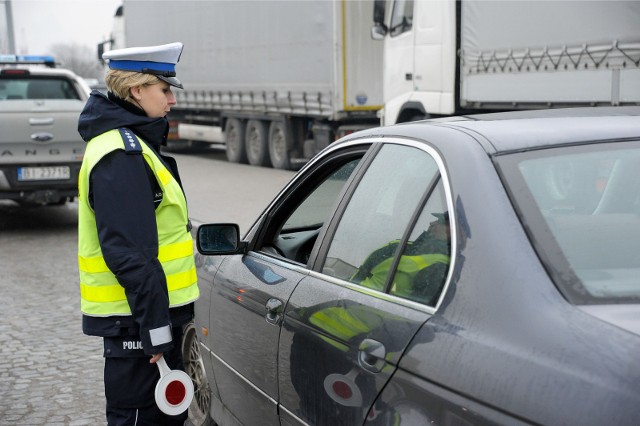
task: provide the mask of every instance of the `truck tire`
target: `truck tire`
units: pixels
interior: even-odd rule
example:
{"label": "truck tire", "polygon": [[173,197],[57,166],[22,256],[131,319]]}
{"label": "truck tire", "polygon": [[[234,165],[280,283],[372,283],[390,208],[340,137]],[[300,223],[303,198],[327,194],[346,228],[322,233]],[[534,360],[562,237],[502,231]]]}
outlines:
{"label": "truck tire", "polygon": [[189,409],[189,415],[187,424],[195,426],[209,426],[215,424],[210,417],[211,393],[201,355],[195,328],[193,323],[190,323],[185,326],[184,331],[182,349],[184,369],[194,383],[194,397]]}
{"label": "truck tire", "polygon": [[245,146],[248,160],[250,165],[268,167],[270,164],[268,142],[268,128],[266,122],[252,119],[247,122],[245,137]]}
{"label": "truck tire", "polygon": [[269,130],[269,155],[273,168],[285,170],[291,170],[290,155],[293,144],[292,136],[291,133],[287,127],[286,123],[279,121],[272,121]]}
{"label": "truck tire", "polygon": [[238,163],[247,163],[247,156],[245,146],[245,128],[244,124],[240,119],[234,118],[229,118],[226,123],[225,128],[225,142],[226,156],[229,162]]}

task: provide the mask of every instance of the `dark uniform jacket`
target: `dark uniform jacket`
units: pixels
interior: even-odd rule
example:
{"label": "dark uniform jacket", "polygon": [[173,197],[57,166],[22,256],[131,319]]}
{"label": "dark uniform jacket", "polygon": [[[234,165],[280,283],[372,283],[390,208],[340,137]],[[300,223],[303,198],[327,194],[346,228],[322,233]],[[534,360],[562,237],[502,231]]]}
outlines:
{"label": "dark uniform jacket", "polygon": [[[126,336],[140,336],[146,354],[150,355],[167,351],[173,347],[173,342],[155,347],[151,346],[148,331],[168,325],[179,327],[193,319],[193,304],[169,309],[165,274],[157,258],[158,242],[155,215],[155,208],[162,199],[162,193],[153,173],[140,153],[128,153],[123,150],[116,150],[103,158],[94,168],[90,177],[89,201],[94,208],[99,239],[105,261],[125,290],[133,316],[92,317],[83,315],[83,330],[85,334],[107,337]],[[93,138],[112,129],[128,128],[155,150],[180,184],[176,161],[172,158],[159,154],[160,146],[166,143],[168,124],[166,118],[150,118],[139,108],[109,93],[108,97],[97,91],[93,91],[80,116],[78,130],[83,139],[88,142]]]}

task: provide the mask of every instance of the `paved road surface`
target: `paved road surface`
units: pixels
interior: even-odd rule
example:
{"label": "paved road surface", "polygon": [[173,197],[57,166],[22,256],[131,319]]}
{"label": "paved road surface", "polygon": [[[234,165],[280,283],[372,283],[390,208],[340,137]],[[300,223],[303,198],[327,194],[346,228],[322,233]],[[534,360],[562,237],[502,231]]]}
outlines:
{"label": "paved road surface", "polygon": [[[100,338],[82,335],[78,293],[78,276],[76,262],[77,236],[77,203],[58,207],[24,208],[9,202],[0,202],[0,425],[104,425],[104,394],[102,384],[102,344]],[[195,222],[234,222],[239,224],[245,232],[267,203],[291,177],[294,173],[227,163],[221,154],[213,152],[194,155],[176,155],[190,206],[190,215]]]}

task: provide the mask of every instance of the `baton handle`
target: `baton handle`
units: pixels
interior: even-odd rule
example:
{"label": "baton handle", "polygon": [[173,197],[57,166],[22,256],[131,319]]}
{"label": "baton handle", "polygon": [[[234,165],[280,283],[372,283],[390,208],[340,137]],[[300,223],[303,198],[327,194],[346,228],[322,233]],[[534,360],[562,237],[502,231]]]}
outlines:
{"label": "baton handle", "polygon": [[171,371],[166,362],[164,358],[165,357],[161,357],[156,363],[158,367],[160,372],[161,378],[165,376],[171,372]]}

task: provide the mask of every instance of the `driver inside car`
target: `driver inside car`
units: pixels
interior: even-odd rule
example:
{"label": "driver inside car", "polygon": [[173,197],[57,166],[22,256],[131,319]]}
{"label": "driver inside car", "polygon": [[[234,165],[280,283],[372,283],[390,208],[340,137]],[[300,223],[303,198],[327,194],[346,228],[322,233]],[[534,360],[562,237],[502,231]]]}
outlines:
{"label": "driver inside car", "polygon": [[[408,242],[398,264],[389,293],[425,303],[430,303],[433,296],[437,294],[439,289],[444,283],[450,259],[450,226],[448,212],[431,214],[437,218],[430,223],[428,229],[424,231],[413,241]],[[395,240],[371,253],[349,280],[375,290],[384,291],[389,270],[392,265],[401,240]]]}

